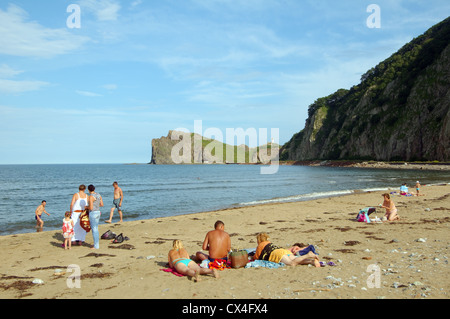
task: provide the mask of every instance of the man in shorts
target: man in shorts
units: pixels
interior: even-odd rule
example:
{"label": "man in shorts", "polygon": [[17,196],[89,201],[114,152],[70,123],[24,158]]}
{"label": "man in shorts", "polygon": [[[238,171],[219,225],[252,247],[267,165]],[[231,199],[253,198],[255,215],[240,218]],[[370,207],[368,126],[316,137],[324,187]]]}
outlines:
{"label": "man in shorts", "polygon": [[36,228],[41,229],[43,228],[44,222],[41,217],[43,213],[47,214],[49,216],[51,215],[45,210],[46,202],[44,199],[35,211],[36,227]]}
{"label": "man in shorts", "polygon": [[104,221],[107,223],[111,223],[112,221],[113,214],[116,208],[117,208],[121,222],[123,221],[122,210],[122,205],[123,197],[124,197],[122,189],[119,187],[117,182],[116,181],[112,184],[114,188],[114,195],[113,206],[111,209],[110,216],[109,220]]}

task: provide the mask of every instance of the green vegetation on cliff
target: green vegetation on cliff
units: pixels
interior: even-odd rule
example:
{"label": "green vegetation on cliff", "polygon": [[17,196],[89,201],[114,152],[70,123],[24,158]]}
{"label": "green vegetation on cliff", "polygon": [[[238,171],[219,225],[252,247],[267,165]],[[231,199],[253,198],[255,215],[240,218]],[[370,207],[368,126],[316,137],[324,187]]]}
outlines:
{"label": "green vegetation on cliff", "polygon": [[354,86],[348,90],[342,89],[326,97],[317,99],[309,108],[305,128],[294,136],[281,149],[280,160],[332,160],[343,159],[388,160],[433,160],[446,161],[450,159],[450,18],[447,18],[407,44],[390,57],[362,75],[360,84]]}

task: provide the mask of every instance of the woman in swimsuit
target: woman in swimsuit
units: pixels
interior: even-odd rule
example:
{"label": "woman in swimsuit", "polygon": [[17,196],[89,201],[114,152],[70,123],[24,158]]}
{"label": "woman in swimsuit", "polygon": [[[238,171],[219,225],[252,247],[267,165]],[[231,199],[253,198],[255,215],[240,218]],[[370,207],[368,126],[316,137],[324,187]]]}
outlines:
{"label": "woman in swimsuit", "polygon": [[390,195],[387,193],[383,194],[382,194],[384,201],[382,205],[379,207],[387,209],[386,210],[386,212],[385,216],[388,222],[389,221],[398,220],[400,219],[397,213],[397,209],[395,206],[395,205],[391,198],[390,200]]}
{"label": "woman in swimsuit", "polygon": [[168,256],[169,266],[174,269],[181,274],[186,275],[190,277],[194,277],[194,281],[200,281],[199,275],[213,274],[215,278],[219,277],[218,273],[216,269],[201,268],[198,264],[191,260],[189,255],[180,240],[173,240],[173,249],[170,250]]}

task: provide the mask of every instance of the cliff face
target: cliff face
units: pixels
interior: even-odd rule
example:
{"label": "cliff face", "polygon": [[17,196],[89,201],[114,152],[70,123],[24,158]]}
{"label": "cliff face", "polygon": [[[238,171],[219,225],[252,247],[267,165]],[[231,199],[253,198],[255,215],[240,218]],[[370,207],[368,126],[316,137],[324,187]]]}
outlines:
{"label": "cliff face", "polygon": [[287,160],[366,159],[387,161],[402,160],[406,161],[427,160],[450,161],[450,18],[448,18],[407,44],[389,58],[370,70],[362,76],[360,84],[348,90],[342,89],[326,97],[318,99],[310,107],[304,130],[294,135],[280,150],[280,160]]}
{"label": "cliff face", "polygon": [[[166,137],[152,140],[152,156],[150,164],[215,164],[246,163],[262,163],[266,164],[278,158],[279,145],[275,143],[269,143],[258,147],[250,148],[246,145],[232,146],[216,140],[212,140],[193,133],[185,133],[171,130]],[[272,156],[272,149],[274,151]]]}

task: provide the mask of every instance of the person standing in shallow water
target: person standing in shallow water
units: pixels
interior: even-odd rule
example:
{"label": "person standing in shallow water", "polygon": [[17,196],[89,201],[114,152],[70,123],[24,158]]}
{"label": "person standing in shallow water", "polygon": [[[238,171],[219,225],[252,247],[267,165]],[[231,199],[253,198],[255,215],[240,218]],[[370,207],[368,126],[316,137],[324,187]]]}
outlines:
{"label": "person standing in shallow water", "polygon": [[115,210],[117,208],[119,215],[120,219],[119,223],[123,221],[122,211],[122,207],[123,197],[124,197],[122,189],[119,187],[117,181],[113,182],[114,191],[114,195],[113,206],[111,209],[110,216],[109,220],[104,221],[107,223],[111,223],[112,222],[112,218]]}
{"label": "person standing in shallow water", "polygon": [[35,211],[36,227],[38,232],[42,230],[43,228],[44,222],[41,218],[43,213],[47,214],[49,216],[51,215],[45,210],[46,202],[44,199]]}

